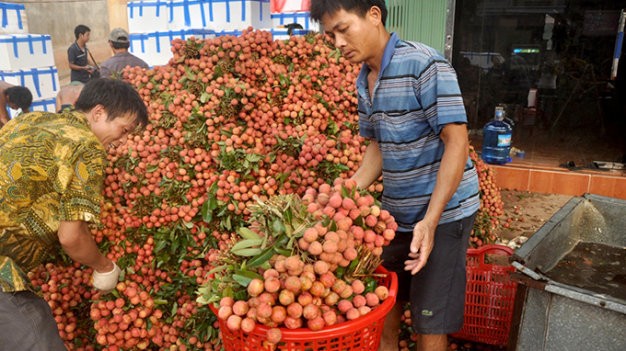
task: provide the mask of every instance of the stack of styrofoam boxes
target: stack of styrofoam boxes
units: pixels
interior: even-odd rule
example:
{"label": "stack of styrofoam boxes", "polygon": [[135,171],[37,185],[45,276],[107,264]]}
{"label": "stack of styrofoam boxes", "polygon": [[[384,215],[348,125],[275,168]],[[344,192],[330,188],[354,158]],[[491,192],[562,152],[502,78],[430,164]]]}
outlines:
{"label": "stack of styrofoam boxes", "polygon": [[271,28],[270,5],[269,0],[142,0],[128,2],[128,19],[131,45],[130,50],[133,54],[141,58],[151,66],[167,64],[172,55],[171,48],[171,41],[175,38],[186,39],[190,37],[203,38],[209,38],[222,35],[237,34],[249,27],[260,29]]}
{"label": "stack of styrofoam boxes", "polygon": [[309,11],[298,11],[296,12],[286,12],[272,13],[271,16],[274,25],[273,32],[275,39],[285,39],[289,37],[288,30],[285,26],[287,25],[296,23],[301,25],[303,29],[294,30],[292,35],[303,35],[311,32],[315,32],[319,31],[319,24],[311,20]]}
{"label": "stack of styrofoam boxes", "polygon": [[[0,80],[15,85],[27,87],[33,95],[32,111],[55,111],[55,100],[59,87],[58,71],[55,65],[51,39],[50,35],[36,34],[29,34],[26,24],[25,6],[21,4],[0,2],[0,12],[2,16],[0,31]],[[18,111],[9,109],[9,114],[11,118],[17,115]]]}

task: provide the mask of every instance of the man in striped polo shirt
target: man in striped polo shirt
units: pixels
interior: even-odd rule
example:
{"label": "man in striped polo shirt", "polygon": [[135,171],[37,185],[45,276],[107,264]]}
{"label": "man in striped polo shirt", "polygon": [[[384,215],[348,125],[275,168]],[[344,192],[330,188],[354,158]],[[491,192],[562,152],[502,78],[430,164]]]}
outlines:
{"label": "man in striped polo shirt", "polygon": [[384,266],[399,273],[398,303],[387,318],[380,350],[397,350],[398,334],[403,303],[410,300],[413,326],[419,335],[418,350],[447,350],[447,334],[460,330],[463,320],[466,274],[465,261],[470,233],[479,204],[477,173],[468,155],[467,119],[455,72],[447,61],[433,49],[422,44],[404,41],[385,30],[386,11],[385,0],[316,0],[311,3],[311,18],[320,22],[324,31],[347,60],[363,64],[357,83],[360,134],[369,140],[362,164],[353,177],[360,187],[366,187],[382,175],[384,187],[382,204],[394,217],[399,225],[397,236],[383,252]]}

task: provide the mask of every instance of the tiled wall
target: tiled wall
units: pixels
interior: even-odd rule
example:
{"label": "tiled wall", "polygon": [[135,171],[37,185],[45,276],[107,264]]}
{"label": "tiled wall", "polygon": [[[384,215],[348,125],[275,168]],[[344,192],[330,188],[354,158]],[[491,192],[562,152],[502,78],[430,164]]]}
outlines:
{"label": "tiled wall", "polygon": [[585,193],[590,193],[622,199],[626,199],[626,175],[620,174],[616,175],[570,171],[566,171],[535,169],[522,167],[491,165],[495,173],[497,185],[502,188],[541,193],[549,193],[579,196]]}

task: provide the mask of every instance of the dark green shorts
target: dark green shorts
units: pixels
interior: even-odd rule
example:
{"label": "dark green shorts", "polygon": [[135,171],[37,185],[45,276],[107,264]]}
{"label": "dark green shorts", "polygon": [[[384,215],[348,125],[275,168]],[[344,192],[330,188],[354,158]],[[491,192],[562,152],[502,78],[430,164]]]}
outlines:
{"label": "dark green shorts", "polygon": [[465,265],[470,233],[473,226],[475,214],[467,218],[457,221],[439,225],[436,230],[434,247],[424,268],[415,275],[404,270],[404,263],[408,258],[412,233],[404,232],[398,232],[389,246],[385,247],[382,255],[384,267],[398,274],[399,284],[397,299],[400,302],[410,302],[413,327],[416,333],[423,334],[447,334],[457,332],[462,326],[463,322],[466,280],[466,269]]}

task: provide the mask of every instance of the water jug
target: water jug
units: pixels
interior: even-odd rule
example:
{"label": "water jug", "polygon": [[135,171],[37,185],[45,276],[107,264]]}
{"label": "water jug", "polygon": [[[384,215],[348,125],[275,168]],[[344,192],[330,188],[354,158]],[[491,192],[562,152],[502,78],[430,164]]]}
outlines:
{"label": "water jug", "polygon": [[483,139],[481,156],[484,161],[491,164],[503,164],[511,162],[510,152],[512,137],[512,125],[505,121],[505,109],[501,106],[496,106],[494,119],[486,124],[483,129]]}

